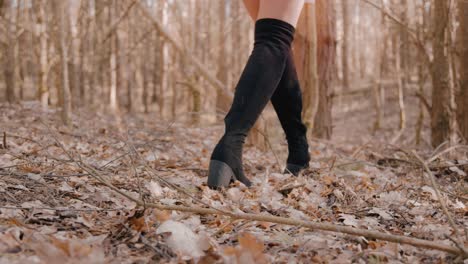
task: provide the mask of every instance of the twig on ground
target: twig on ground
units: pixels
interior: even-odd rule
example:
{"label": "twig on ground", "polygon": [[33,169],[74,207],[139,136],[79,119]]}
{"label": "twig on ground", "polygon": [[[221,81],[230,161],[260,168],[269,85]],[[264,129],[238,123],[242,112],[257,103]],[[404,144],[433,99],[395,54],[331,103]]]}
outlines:
{"label": "twig on ground", "polygon": [[173,210],[177,211],[208,215],[221,215],[226,216],[232,219],[240,219],[252,221],[260,221],[288,225],[314,229],[357,236],[363,236],[367,238],[377,239],[397,243],[406,244],[418,247],[437,250],[453,254],[458,255],[464,258],[468,258],[468,253],[455,246],[447,245],[437,242],[397,235],[387,234],[380,231],[374,231],[338,225],[330,223],[322,223],[282,217],[268,215],[245,213],[236,213],[218,209],[204,208],[196,206],[165,205],[157,203],[146,203],[138,199],[133,197],[114,186],[98,174],[94,168],[86,165],[82,160],[76,161],[59,140],[55,136],[53,132],[49,129],[52,136],[57,143],[71,160],[75,161],[75,164],[88,173],[94,178],[111,189],[134,203],[138,206],[146,208],[155,208],[161,210]]}
{"label": "twig on ground", "polygon": [[368,140],[366,143],[360,146],[352,153],[351,158],[354,158],[352,159],[356,158],[356,157],[363,149],[367,147],[371,140]]}
{"label": "twig on ground", "polygon": [[431,157],[432,157],[438,153],[441,148],[450,143],[448,142],[450,141],[445,141],[443,142],[434,149],[430,156]]}
{"label": "twig on ground", "polygon": [[456,149],[463,148],[468,150],[468,146],[466,145],[457,145],[450,147],[438,153],[430,158],[427,162],[428,165],[438,158],[448,152],[452,151]]}
{"label": "twig on ground", "polygon": [[[240,219],[254,221],[260,221],[280,224],[296,226],[338,233],[341,233],[358,236],[363,236],[367,238],[377,239],[395,243],[406,244],[418,247],[443,251],[457,255],[461,255],[465,258],[467,258],[468,254],[460,250],[459,248],[437,242],[403,236],[388,234],[378,231],[373,231],[338,225],[327,223],[321,223],[290,218],[267,215],[244,213],[221,212],[217,210],[198,207],[191,207],[172,205],[165,205],[154,203],[147,203],[144,205],[148,208],[154,208],[162,210],[171,210],[201,214],[216,215],[223,215],[231,218],[232,219]],[[143,203],[137,199],[131,198],[138,206],[143,206]]]}
{"label": "twig on ground", "polygon": [[295,185],[289,185],[285,186],[280,189],[277,190],[278,192],[283,194],[286,193],[286,194],[290,192],[294,189],[296,188],[300,188],[305,186],[305,184],[297,184]]}
{"label": "twig on ground", "polygon": [[[171,256],[162,250],[152,245],[150,241],[140,232],[139,233],[139,237],[142,243],[153,250],[154,251],[164,257],[168,258],[173,257]],[[126,225],[122,225],[127,231],[131,232],[132,230],[128,227]]]}
{"label": "twig on ground", "polygon": [[6,149],[8,148],[7,143],[7,141],[6,132],[3,132],[3,148]]}
{"label": "twig on ground", "polygon": [[[66,175],[56,175],[51,173],[48,173],[44,174],[38,174],[42,177],[60,178],[77,177],[89,176],[89,174],[87,173],[81,173]],[[11,172],[6,173],[2,172],[0,172],[0,175],[3,176],[9,176],[24,177],[28,177],[28,174],[23,174]]]}
{"label": "twig on ground", "polygon": [[432,187],[434,190],[437,198],[441,206],[444,213],[448,219],[448,221],[450,225],[454,231],[455,235],[457,238],[458,247],[462,247],[464,254],[468,254],[468,252],[462,245],[464,244],[462,244],[459,231],[450,213],[447,208],[447,206],[441,195],[433,174],[432,173],[432,172],[427,165],[427,161],[426,163],[415,151],[413,151],[413,155],[420,161],[423,168],[426,172],[430,180]]}
{"label": "twig on ground", "polygon": [[[363,236],[369,238],[410,245],[425,248],[438,250],[454,254],[463,256],[464,258],[468,257],[467,253],[457,248],[452,246],[426,240],[397,235],[387,234],[377,231],[373,231],[337,225],[329,223],[321,223],[290,218],[280,217],[275,216],[245,213],[235,213],[217,209],[213,209],[191,206],[166,205],[155,203],[145,203],[125,193],[106,181],[97,174],[93,173],[92,171],[88,171],[90,174],[112,190],[130,200],[136,203],[137,206],[141,206],[147,208],[154,208],[162,210],[171,210],[201,214],[216,215],[221,215],[229,217],[232,219],[240,219],[254,221],[261,221],[302,227],[359,236]],[[89,170],[88,169],[80,164],[80,166],[85,170]]]}
{"label": "twig on ground", "polygon": [[[140,178],[140,175],[137,170],[135,165],[135,161],[132,155],[129,155],[131,167],[132,167],[134,174],[136,177],[137,178],[138,190],[140,198],[143,202],[145,202],[142,190],[142,182]],[[128,147],[130,147],[134,153],[137,153],[136,149],[132,145]]]}
{"label": "twig on ground", "polygon": [[0,166],[0,170],[4,170],[17,167],[22,166],[28,164],[26,163],[19,163],[21,164],[12,165],[1,167]]}
{"label": "twig on ground", "polygon": [[82,211],[86,212],[88,211],[92,212],[97,211],[122,211],[129,210],[131,209],[121,208],[117,208],[113,209],[109,208],[110,209],[102,208],[63,208],[43,207],[25,207],[5,206],[0,206],[1,209],[20,210],[42,210],[61,211]]}
{"label": "twig on ground", "polygon": [[[144,163],[143,165],[146,171],[151,175],[156,178],[159,182],[168,187],[173,189],[182,194],[193,199],[195,201],[208,207],[212,208],[216,210],[220,210],[223,211],[221,209],[217,209],[213,207],[207,203],[201,200],[189,193],[187,191],[180,187],[168,181],[162,177],[158,176],[157,174],[153,168]],[[144,160],[134,147],[133,146],[134,152],[138,157],[140,160]]]}

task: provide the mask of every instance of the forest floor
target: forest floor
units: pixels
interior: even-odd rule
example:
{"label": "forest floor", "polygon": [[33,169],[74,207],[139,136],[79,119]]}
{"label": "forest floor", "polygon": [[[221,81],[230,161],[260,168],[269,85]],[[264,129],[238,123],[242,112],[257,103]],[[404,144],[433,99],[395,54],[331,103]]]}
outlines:
{"label": "forest floor", "polygon": [[[279,139],[271,140],[275,147],[263,152],[247,145],[244,158],[246,174],[253,180],[253,187],[248,189],[240,185],[221,191],[211,190],[205,185],[210,152],[224,129],[220,124],[203,127],[177,122],[171,123],[159,122],[152,115],[137,114],[120,116],[82,111],[74,115],[71,129],[60,125],[59,114],[54,110],[39,110],[37,103],[24,103],[16,106],[0,105],[0,251],[0,263],[144,263],[158,261],[175,263],[190,259],[206,263],[220,262],[233,263],[421,263],[450,263],[456,260],[455,256],[445,252],[357,236],[265,221],[235,219],[215,214],[202,214],[137,207],[136,203],[118,192],[145,203],[210,208],[237,213],[250,213],[319,222],[423,239],[453,246],[456,235],[441,207],[439,199],[420,163],[404,139],[388,144],[391,133],[384,130],[375,137],[361,135],[369,134],[357,119],[353,130],[337,121],[336,137],[333,141],[311,140],[311,168],[298,177],[280,173],[287,153],[285,143]],[[448,153],[433,152],[419,147],[418,154],[425,160],[435,157],[428,164],[463,241],[467,241],[464,229],[468,226],[467,187],[468,159],[460,148]],[[358,118],[355,114],[337,114],[344,119]]]}

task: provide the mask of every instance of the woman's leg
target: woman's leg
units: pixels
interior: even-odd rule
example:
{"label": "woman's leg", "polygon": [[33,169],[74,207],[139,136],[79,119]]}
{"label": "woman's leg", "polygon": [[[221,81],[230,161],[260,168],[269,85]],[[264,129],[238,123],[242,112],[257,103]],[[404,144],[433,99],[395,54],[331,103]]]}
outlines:
{"label": "woman's leg", "polygon": [[285,133],[288,144],[288,157],[285,172],[289,172],[297,176],[301,170],[308,167],[310,159],[308,142],[306,136],[307,128],[303,122],[302,117],[302,93],[295,66],[291,49],[287,57],[285,69],[280,82],[271,99],[272,104],[277,114],[278,118]]}
{"label": "woman's leg", "polygon": [[272,18],[284,21],[294,26],[294,28],[297,24],[302,8],[304,4],[304,0],[260,0],[260,6],[257,18],[257,20],[264,18]]}
{"label": "woman's leg", "polygon": [[[258,19],[265,18],[273,18],[281,20],[287,22],[292,25],[296,27],[304,1],[292,0],[243,0],[245,6],[249,14],[254,21]],[[262,6],[262,10],[260,12],[260,1],[265,1]],[[299,12],[296,11],[299,10]]]}
{"label": "woman's leg", "polygon": [[[282,77],[290,51],[295,29],[293,29],[302,8],[303,0],[260,0],[259,14],[263,14],[262,19],[257,19],[255,27],[255,41],[253,50],[236,87],[232,106],[225,118],[225,132],[212,153],[208,178],[208,186],[213,188],[222,187],[227,187],[232,180],[238,180],[250,187],[250,182],[244,174],[242,166],[242,147],[246,136],[272,96]],[[274,8],[270,7],[272,4],[278,5]],[[285,10],[284,14],[279,10]]]}
{"label": "woman's leg", "polygon": [[[274,108],[276,112],[286,136],[288,143],[288,154],[286,170],[296,175],[305,167],[307,167],[310,160],[306,135],[307,130],[302,120],[302,94],[293,58],[292,52],[290,52],[286,62],[286,65],[280,82],[271,99]],[[254,21],[256,20],[259,12],[259,8],[260,0],[244,0],[245,7]]]}
{"label": "woman's leg", "polygon": [[260,0],[243,0],[244,4],[245,8],[246,6],[247,11],[252,19],[253,19],[255,22],[258,15],[259,8],[260,2]]}

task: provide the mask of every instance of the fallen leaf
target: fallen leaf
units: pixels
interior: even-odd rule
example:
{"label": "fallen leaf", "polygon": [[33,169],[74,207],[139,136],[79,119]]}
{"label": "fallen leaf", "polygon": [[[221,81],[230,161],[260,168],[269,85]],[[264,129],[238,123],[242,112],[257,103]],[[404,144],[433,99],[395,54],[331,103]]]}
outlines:
{"label": "fallen leaf", "polygon": [[195,258],[199,258],[205,255],[203,248],[203,244],[200,243],[201,238],[196,234],[192,230],[182,223],[172,220],[168,220],[163,223],[157,228],[156,233],[157,234],[169,233],[170,235],[167,237],[166,242],[171,249],[175,252],[181,255],[183,259],[187,260]]}

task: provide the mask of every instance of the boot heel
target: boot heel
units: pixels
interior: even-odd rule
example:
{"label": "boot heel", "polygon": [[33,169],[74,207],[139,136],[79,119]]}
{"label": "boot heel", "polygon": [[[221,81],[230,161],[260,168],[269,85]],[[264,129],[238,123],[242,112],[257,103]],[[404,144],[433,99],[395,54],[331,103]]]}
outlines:
{"label": "boot heel", "polygon": [[235,179],[235,176],[231,168],[226,163],[219,161],[215,160],[211,160],[210,163],[209,168],[208,183],[207,183],[210,188],[214,188],[214,189],[222,187],[228,187],[231,181]]}
{"label": "boot heel", "polygon": [[284,171],[285,174],[290,173],[291,173],[295,176],[298,176],[299,172],[308,167],[308,165],[299,165],[288,163],[285,170]]}

